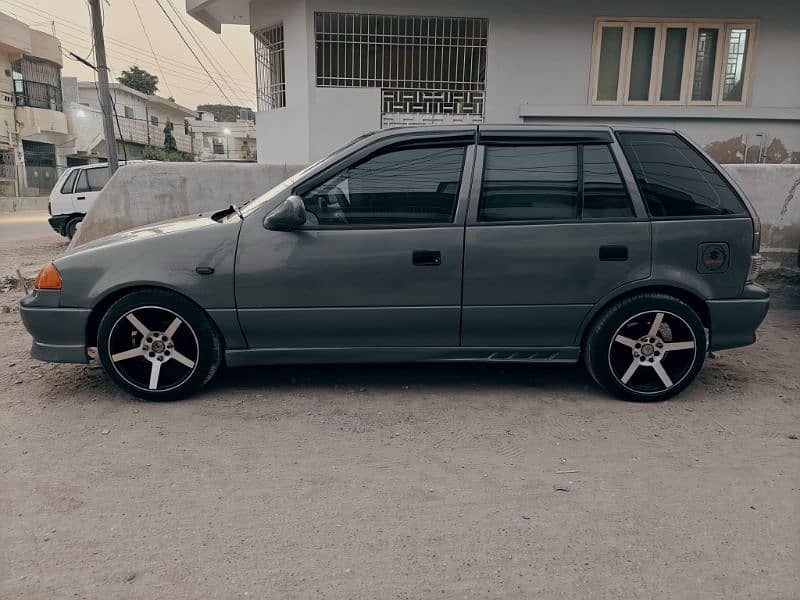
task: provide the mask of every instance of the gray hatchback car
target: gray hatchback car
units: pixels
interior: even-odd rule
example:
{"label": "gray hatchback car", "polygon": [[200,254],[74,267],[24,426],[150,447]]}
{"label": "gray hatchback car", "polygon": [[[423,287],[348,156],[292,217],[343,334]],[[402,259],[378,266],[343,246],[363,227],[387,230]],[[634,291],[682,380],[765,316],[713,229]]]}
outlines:
{"label": "gray hatchback car", "polygon": [[754,283],[759,264],[759,219],[734,181],[693,143],[674,131],[601,127],[525,126],[455,126],[391,129],[361,137],[245,205],[130,230],[80,246],[43,268],[34,291],[21,301],[21,317],[34,339],[32,356],[51,362],[86,362],[93,346],[108,375],[131,394],[155,400],[185,396],[208,382],[221,365],[412,361],[463,361],[573,363],[582,359],[598,384],[619,397],[637,400],[662,400],[686,388],[701,369],[707,352],[751,344],[769,306],[768,291]]}

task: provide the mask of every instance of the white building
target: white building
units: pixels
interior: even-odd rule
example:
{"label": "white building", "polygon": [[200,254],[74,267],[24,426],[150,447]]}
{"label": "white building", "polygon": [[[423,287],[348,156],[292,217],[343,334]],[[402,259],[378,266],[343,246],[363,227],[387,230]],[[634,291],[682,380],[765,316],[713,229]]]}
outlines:
{"label": "white building", "polygon": [[199,160],[256,160],[256,129],[255,124],[252,120],[240,119],[233,121],[214,121],[214,115],[209,111],[199,111],[196,120],[190,122],[190,132],[194,140],[194,145]]}
{"label": "white building", "polygon": [[[164,131],[167,121],[173,124],[173,133],[179,151],[192,155],[196,155],[192,137],[186,130],[185,123],[194,121],[196,114],[193,110],[156,95],[148,95],[118,83],[111,83],[111,96],[116,112],[114,121],[119,157],[132,159],[141,158],[144,147],[164,148]],[[74,141],[67,149],[69,165],[80,164],[108,158],[102,120],[102,113],[96,83],[88,81],[79,81],[75,78],[64,77],[63,84],[66,111],[70,126],[70,130],[74,132]]]}
{"label": "white building", "polygon": [[64,114],[60,78],[62,63],[61,45],[56,37],[31,29],[26,24],[0,12],[0,195],[35,194],[49,191],[67,162],[61,145],[69,139],[67,120]]}
{"label": "white building", "polygon": [[722,162],[800,162],[800,79],[797,62],[800,51],[800,9],[796,0],[701,2],[690,0],[578,0],[571,2],[445,0],[393,2],[358,0],[185,0],[188,14],[218,33],[222,24],[248,25],[255,38],[258,110],[258,160],[270,163],[309,163],[362,132],[396,124],[464,121],[516,123],[529,122],[604,122],[668,127],[684,130]]}

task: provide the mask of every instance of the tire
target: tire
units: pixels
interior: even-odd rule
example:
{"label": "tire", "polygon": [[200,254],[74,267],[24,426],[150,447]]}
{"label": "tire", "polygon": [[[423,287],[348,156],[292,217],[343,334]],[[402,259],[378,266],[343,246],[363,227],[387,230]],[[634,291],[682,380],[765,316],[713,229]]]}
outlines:
{"label": "tire", "polygon": [[64,235],[70,240],[72,240],[76,233],[78,224],[82,221],[82,217],[77,217],[68,221],[64,228]]}
{"label": "tire", "polygon": [[702,367],[707,350],[707,336],[701,319],[689,305],[675,297],[659,293],[644,293],[624,299],[610,307],[592,324],[586,337],[583,352],[587,369],[597,383],[608,392],[623,399],[642,402],[665,400],[681,392],[692,382]]}
{"label": "tire", "polygon": [[106,372],[124,391],[146,400],[173,400],[183,398],[197,391],[212,379],[222,363],[222,347],[220,335],[205,312],[190,300],[173,292],[157,289],[135,291],[116,301],[107,311],[100,322],[97,338],[97,354]]}

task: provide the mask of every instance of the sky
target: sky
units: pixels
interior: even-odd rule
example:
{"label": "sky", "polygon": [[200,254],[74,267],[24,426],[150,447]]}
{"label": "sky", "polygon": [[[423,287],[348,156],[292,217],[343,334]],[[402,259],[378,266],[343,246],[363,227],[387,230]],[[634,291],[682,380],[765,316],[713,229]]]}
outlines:
{"label": "sky", "polygon": [[[102,0],[106,46],[109,65],[114,81],[123,70],[135,64],[159,77],[157,94],[166,97],[172,96],[181,105],[194,109],[200,104],[209,103],[235,104],[255,109],[255,88],[253,40],[248,27],[223,25],[222,35],[215,34],[186,13],[184,0]],[[90,17],[87,0],[0,0],[0,10],[38,30],[54,33],[60,40],[64,52],[73,52],[93,63]],[[65,55],[62,72],[63,76],[75,76],[82,80],[94,80],[93,70]],[[206,74],[159,7],[159,1],[212,76]],[[211,79],[216,81],[227,98],[217,88]],[[145,35],[136,8],[146,29]]]}

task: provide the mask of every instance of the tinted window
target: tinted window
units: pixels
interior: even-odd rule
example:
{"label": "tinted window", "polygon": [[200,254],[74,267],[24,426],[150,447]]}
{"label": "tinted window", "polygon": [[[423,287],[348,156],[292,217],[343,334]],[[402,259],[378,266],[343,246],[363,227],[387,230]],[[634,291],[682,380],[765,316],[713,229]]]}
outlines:
{"label": "tinted window", "polygon": [[75,192],[80,192],[101,191],[105,185],[109,178],[109,171],[108,167],[102,167],[100,168],[96,168],[86,169],[81,172]]}
{"label": "tinted window", "polygon": [[486,148],[483,184],[478,214],[478,219],[482,221],[497,221],[577,218],[579,206],[578,199],[578,148],[574,146],[490,146]]}
{"label": "tinted window", "polygon": [[61,194],[67,194],[72,193],[74,184],[77,177],[79,171],[75,170],[69,174],[61,188]]}
{"label": "tinted window", "polygon": [[629,198],[616,164],[608,147],[604,145],[588,145],[583,147],[583,218],[606,218],[633,217],[633,212]]}
{"label": "tinted window", "polygon": [[375,155],[360,163],[348,168],[304,195],[305,206],[309,216],[308,225],[374,225],[450,223],[454,218],[465,150],[465,146],[397,149]]}
{"label": "tinted window", "polygon": [[745,209],[735,192],[709,162],[690,145],[675,134],[641,133],[618,133],[625,154],[639,185],[650,214],[657,217],[672,217],[709,215],[743,214]]}

